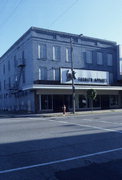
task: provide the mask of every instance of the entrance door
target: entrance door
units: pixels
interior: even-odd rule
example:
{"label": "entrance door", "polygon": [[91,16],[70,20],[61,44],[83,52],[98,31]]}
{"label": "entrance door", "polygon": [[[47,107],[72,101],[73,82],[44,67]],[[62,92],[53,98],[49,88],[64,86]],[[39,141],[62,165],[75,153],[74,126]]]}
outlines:
{"label": "entrance door", "polygon": [[104,109],[109,109],[109,95],[101,95],[101,108]]}

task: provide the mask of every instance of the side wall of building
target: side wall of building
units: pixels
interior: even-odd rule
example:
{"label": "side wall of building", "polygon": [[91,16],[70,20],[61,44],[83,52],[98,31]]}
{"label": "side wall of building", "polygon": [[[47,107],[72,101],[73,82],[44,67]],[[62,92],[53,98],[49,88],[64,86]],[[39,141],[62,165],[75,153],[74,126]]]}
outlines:
{"label": "side wall of building", "polygon": [[33,69],[32,50],[33,52],[32,46],[32,42],[31,33],[29,33],[24,39],[20,40],[13,45],[1,58],[0,63],[0,108],[1,110],[20,111],[20,110],[25,111],[33,111],[34,107],[34,97],[33,92],[29,91],[21,91],[21,90],[23,86],[33,84]]}

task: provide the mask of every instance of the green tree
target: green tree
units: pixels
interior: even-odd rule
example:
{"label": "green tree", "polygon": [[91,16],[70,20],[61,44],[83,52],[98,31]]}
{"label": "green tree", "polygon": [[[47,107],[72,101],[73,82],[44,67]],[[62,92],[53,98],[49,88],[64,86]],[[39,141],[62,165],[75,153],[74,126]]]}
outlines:
{"label": "green tree", "polygon": [[93,102],[96,98],[97,94],[97,91],[94,89],[90,89],[88,90],[87,91],[87,96],[91,103],[91,108],[93,111]]}

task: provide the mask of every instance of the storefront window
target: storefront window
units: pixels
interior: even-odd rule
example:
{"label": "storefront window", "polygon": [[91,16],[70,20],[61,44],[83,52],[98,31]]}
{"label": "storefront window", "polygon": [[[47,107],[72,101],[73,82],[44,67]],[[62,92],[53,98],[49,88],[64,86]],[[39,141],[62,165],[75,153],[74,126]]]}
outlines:
{"label": "storefront window", "polygon": [[87,104],[87,101],[85,96],[83,95],[79,95],[79,108],[85,108]]}
{"label": "storefront window", "polygon": [[100,107],[100,96],[98,95],[93,102],[93,107]]}
{"label": "storefront window", "polygon": [[50,95],[42,95],[41,98],[41,106],[42,110],[51,109],[52,109],[52,96]]}
{"label": "storefront window", "polygon": [[118,105],[118,96],[116,95],[111,95],[110,98],[110,106],[113,107]]}

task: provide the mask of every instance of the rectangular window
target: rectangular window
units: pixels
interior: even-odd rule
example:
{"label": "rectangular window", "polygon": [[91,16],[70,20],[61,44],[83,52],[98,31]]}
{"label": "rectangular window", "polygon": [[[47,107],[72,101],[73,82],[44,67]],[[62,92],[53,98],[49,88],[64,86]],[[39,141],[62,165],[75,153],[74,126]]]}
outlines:
{"label": "rectangular window", "polygon": [[39,44],[38,47],[38,59],[46,59],[47,57],[47,48],[46,44]]}
{"label": "rectangular window", "polygon": [[10,61],[8,61],[8,71],[10,71]]}
{"label": "rectangular window", "polygon": [[56,80],[56,69],[53,69],[53,80]]}
{"label": "rectangular window", "polygon": [[95,99],[94,101],[93,99],[93,107],[99,108],[101,105],[101,101],[100,97],[101,99],[100,95],[97,95]]}
{"label": "rectangular window", "polygon": [[113,64],[113,58],[112,54],[107,54],[107,64],[108,66],[112,66]]}
{"label": "rectangular window", "polygon": [[92,51],[86,51],[86,63],[87,63],[91,64],[92,62]]}
{"label": "rectangular window", "polygon": [[24,57],[25,55],[24,56],[24,51],[22,51],[22,59],[26,58]]}
{"label": "rectangular window", "polygon": [[11,78],[9,76],[9,89],[11,86]]}
{"label": "rectangular window", "polygon": [[39,80],[47,80],[47,68],[45,67],[41,67],[40,66],[39,70],[38,74],[39,72],[39,78],[38,76]]}
{"label": "rectangular window", "polygon": [[117,107],[119,103],[118,99],[118,95],[111,95],[110,98],[110,106],[113,107]]}
{"label": "rectangular window", "polygon": [[16,69],[17,65],[16,54],[14,57],[14,66]]}
{"label": "rectangular window", "polygon": [[53,60],[55,61],[60,60],[60,47],[58,46],[53,46]]}
{"label": "rectangular window", "polygon": [[52,96],[50,95],[42,95],[41,98],[41,109],[43,110],[52,109]]}
{"label": "rectangular window", "polygon": [[5,63],[3,66],[3,74],[5,74]]}
{"label": "rectangular window", "polygon": [[97,63],[98,65],[102,65],[103,63],[103,54],[101,52],[97,52]]}
{"label": "rectangular window", "polygon": [[22,64],[25,65],[25,53],[26,52],[22,51]]}
{"label": "rectangular window", "polygon": [[87,105],[87,100],[85,96],[83,95],[79,95],[79,108],[85,108]]}
{"label": "rectangular window", "polygon": [[113,73],[109,73],[109,82],[112,83],[113,83]]}
{"label": "rectangular window", "polygon": [[39,74],[38,80],[39,78],[39,80],[43,79],[41,77],[41,68],[39,68],[39,73],[38,71]]}
{"label": "rectangular window", "polygon": [[66,48],[66,52],[65,50],[66,54],[66,62],[70,62],[70,48]]}
{"label": "rectangular window", "polygon": [[53,80],[58,81],[59,81],[59,69],[55,68],[57,69],[53,69]]}

